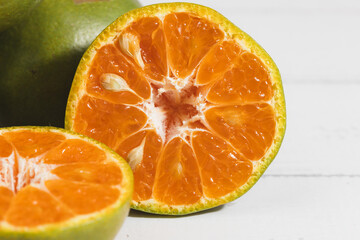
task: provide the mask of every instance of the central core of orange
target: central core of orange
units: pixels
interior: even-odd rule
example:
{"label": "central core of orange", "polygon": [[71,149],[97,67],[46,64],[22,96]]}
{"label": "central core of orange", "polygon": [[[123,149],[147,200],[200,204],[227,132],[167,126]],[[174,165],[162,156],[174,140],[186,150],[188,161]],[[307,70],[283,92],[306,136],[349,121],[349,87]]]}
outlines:
{"label": "central core of orange", "polygon": [[[153,124],[157,129],[156,130],[162,137],[166,141],[167,141],[175,136],[178,136],[187,133],[203,124],[200,121],[203,115],[201,107],[205,102],[204,98],[201,97],[202,95],[199,88],[193,85],[193,79],[187,79],[183,80],[166,78],[165,83],[157,84],[151,84],[152,92],[152,97],[150,101],[140,104],[140,107],[147,113],[153,117],[148,119],[154,119]],[[161,122],[162,124],[158,126],[157,121]],[[183,86],[179,85],[183,82]]]}
{"label": "central core of orange", "polygon": [[13,190],[14,193],[16,193],[30,184],[34,185],[43,183],[47,180],[51,179],[53,175],[49,172],[56,167],[46,164],[40,162],[39,158],[28,158],[28,159],[18,156],[11,160],[14,164],[11,166],[13,171],[13,178],[10,178],[9,186],[8,187]]}

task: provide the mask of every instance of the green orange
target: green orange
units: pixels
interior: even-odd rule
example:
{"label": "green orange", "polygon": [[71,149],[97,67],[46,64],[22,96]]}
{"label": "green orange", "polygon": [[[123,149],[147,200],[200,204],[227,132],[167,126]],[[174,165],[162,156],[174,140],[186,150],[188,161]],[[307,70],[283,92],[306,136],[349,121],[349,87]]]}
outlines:
{"label": "green orange", "polygon": [[[134,8],[139,7],[139,3],[135,0],[42,0],[27,18],[0,34],[0,126],[29,125],[42,125],[63,126],[63,122],[67,98],[75,71],[81,57],[86,49],[99,33],[109,24],[122,14]],[[22,3],[21,7],[27,7],[28,3],[35,2],[27,0],[1,0],[0,3],[5,2],[5,6],[17,2]],[[0,18],[4,16],[0,14]]]}
{"label": "green orange", "polygon": [[1,32],[10,27],[20,22],[25,18],[26,18],[31,11],[41,0],[0,0],[0,32]]}

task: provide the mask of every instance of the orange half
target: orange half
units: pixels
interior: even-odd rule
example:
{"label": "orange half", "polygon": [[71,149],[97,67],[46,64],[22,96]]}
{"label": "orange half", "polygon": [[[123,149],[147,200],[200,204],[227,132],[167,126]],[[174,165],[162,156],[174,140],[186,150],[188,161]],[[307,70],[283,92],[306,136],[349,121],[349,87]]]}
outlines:
{"label": "orange half", "polygon": [[169,3],[149,6],[132,11],[120,17],[100,34],[84,55],[76,73],[69,97],[65,123],[67,128],[91,137],[108,145],[128,161],[134,173],[135,183],[132,208],[162,214],[185,214],[210,208],[235,199],[243,194],[258,180],[277,153],[285,131],[285,103],[279,71],[270,57],[255,41],[217,12],[206,7],[188,3]]}
{"label": "orange half", "polygon": [[0,239],[101,239],[113,239],[121,225],[128,212],[132,193],[133,182],[131,170],[128,165],[121,157],[106,146],[86,137],[60,129],[44,127],[18,127],[0,129]]}

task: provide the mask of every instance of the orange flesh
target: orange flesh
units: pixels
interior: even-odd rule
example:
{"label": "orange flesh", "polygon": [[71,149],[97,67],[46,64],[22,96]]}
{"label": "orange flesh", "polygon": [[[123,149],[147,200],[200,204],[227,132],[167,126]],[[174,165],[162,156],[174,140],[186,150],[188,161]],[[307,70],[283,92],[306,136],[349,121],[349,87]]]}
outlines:
{"label": "orange flesh", "polygon": [[[170,205],[194,204],[204,198],[219,198],[236,190],[247,182],[253,171],[253,161],[261,160],[273,143],[276,125],[274,109],[271,104],[274,94],[270,75],[264,63],[256,56],[240,46],[235,40],[228,39],[220,27],[203,18],[186,12],[168,14],[161,20],[156,17],[145,17],[133,22],[119,33],[113,42],[102,46],[93,58],[86,82],[87,93],[78,101],[72,129],[103,142],[114,149],[129,162],[134,172],[135,182],[135,190],[133,200],[139,202],[151,199]],[[104,81],[104,76],[110,73],[118,75],[117,80]]]}
{"label": "orange flesh", "polygon": [[66,220],[74,216],[74,215],[70,209],[59,202],[52,196],[46,192],[34,187],[28,185],[20,190],[13,199],[7,212],[5,216],[5,221],[15,226],[19,226],[34,227],[42,224],[58,222]]}
{"label": "orange flesh", "polygon": [[9,224],[20,227],[30,227],[66,221],[80,214],[89,214],[102,209],[114,203],[120,197],[120,191],[118,187],[122,181],[122,172],[117,164],[108,160],[104,152],[97,147],[80,139],[67,139],[62,133],[46,132],[38,132],[27,130],[15,130],[0,134],[0,222],[5,221]]}
{"label": "orange flesh", "polygon": [[166,145],[161,157],[158,165],[156,182],[154,188],[154,198],[162,202],[165,202],[172,205],[191,204],[195,203],[201,198],[202,192],[201,182],[199,174],[199,170],[195,158],[195,156],[190,146],[184,141],[178,137],[172,140]]}
{"label": "orange flesh", "polygon": [[118,147],[117,152],[123,156],[127,156],[128,162],[132,165],[131,159],[129,154],[132,150],[140,145],[144,140],[143,155],[140,164],[136,165],[134,172],[134,193],[133,198],[135,201],[139,201],[143,199],[149,199],[152,195],[152,190],[154,182],[157,164],[157,160],[161,151],[162,146],[162,142],[160,137],[153,131],[142,131],[129,137]]}

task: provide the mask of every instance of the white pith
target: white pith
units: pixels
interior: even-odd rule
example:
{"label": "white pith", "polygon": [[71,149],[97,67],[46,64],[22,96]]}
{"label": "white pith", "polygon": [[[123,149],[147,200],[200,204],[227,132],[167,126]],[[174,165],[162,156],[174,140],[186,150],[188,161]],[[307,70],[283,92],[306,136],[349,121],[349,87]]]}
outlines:
{"label": "white pith", "polygon": [[16,187],[15,184],[14,175],[14,171],[13,171],[15,163],[15,154],[14,152],[9,156],[0,158],[0,162],[1,166],[0,171],[0,186],[6,187],[14,192]]}
{"label": "white pith", "polygon": [[[184,103],[191,105],[199,112],[190,118],[185,117],[179,125],[170,129],[165,129],[165,122],[167,118],[166,113],[162,106],[155,107],[155,99],[164,93],[168,93],[179,96],[182,90],[194,83],[190,80],[192,76],[187,77],[189,78],[182,79],[178,79],[167,77],[164,79],[162,83],[155,83],[162,86],[158,89],[158,93],[156,96],[152,90],[151,95],[149,99],[146,99],[141,103],[134,106],[144,112],[147,116],[146,128],[154,129],[155,131],[161,138],[163,143],[170,142],[174,137],[179,137],[190,144],[185,137],[190,136],[192,132],[197,131],[203,131],[203,129],[195,128],[190,128],[189,124],[195,121],[200,120],[204,124],[206,124],[205,120],[204,113],[206,109],[206,100],[201,93],[199,97],[193,97],[185,99]],[[167,130],[172,130],[170,131],[166,133]]]}
{"label": "white pith", "polygon": [[[26,158],[22,157],[15,151],[8,157],[0,158],[1,167],[0,172],[0,186],[3,186],[11,190],[15,193],[19,191],[24,187],[28,185],[33,186],[45,190],[45,181],[53,179],[58,179],[58,177],[50,172],[58,166],[54,164],[46,164],[41,162],[43,155],[37,157],[31,158]],[[15,156],[17,160],[17,175],[14,174],[15,168]]]}

